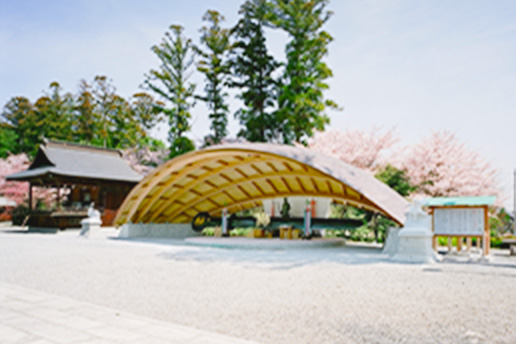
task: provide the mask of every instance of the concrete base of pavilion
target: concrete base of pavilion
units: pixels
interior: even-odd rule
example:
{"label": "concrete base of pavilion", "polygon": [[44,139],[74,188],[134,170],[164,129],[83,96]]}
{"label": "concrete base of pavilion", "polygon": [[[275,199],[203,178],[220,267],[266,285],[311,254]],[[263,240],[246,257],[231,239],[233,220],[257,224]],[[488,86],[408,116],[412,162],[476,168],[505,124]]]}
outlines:
{"label": "concrete base of pavilion", "polygon": [[275,238],[272,239],[260,238],[228,237],[193,237],[185,239],[185,243],[190,245],[222,248],[263,249],[265,250],[270,249],[289,249],[312,248],[335,247],[341,246],[345,244],[345,240],[341,238],[317,238],[309,240],[305,240],[299,239],[295,240],[291,240]]}

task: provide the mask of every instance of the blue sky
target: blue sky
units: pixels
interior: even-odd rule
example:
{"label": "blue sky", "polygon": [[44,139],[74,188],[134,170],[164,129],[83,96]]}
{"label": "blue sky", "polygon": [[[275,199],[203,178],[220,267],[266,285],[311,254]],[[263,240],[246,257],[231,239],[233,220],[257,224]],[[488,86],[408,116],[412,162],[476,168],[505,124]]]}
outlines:
{"label": "blue sky", "polygon": [[[512,209],[512,173],[516,163],[516,1],[383,0],[369,1],[333,0],[328,7],[335,12],[325,28],[334,36],[327,61],[334,73],[328,95],[345,109],[341,112],[330,112],[331,128],[368,128],[372,126],[395,127],[402,138],[401,144],[409,144],[437,129],[452,129],[470,148],[480,151],[500,172],[500,182],[507,194],[507,205]],[[138,91],[146,72],[158,65],[149,47],[159,42],[170,24],[181,24],[196,43],[202,15],[208,8],[218,10],[225,15],[228,25],[234,25],[241,0],[192,0],[188,1],[158,0],[135,1],[99,0],[52,1],[0,0],[0,102],[2,106],[13,96],[24,95],[33,100],[42,95],[52,81],[58,81],[66,91],[75,92],[80,79],[92,80],[95,75],[107,75],[112,79],[120,94],[127,97]],[[194,111],[194,138],[201,139],[208,131],[205,109],[200,103]],[[269,44],[277,58],[283,58],[284,34],[271,33]],[[231,124],[231,133],[236,133],[238,126],[234,120]],[[156,134],[164,138],[167,129],[163,128]]]}

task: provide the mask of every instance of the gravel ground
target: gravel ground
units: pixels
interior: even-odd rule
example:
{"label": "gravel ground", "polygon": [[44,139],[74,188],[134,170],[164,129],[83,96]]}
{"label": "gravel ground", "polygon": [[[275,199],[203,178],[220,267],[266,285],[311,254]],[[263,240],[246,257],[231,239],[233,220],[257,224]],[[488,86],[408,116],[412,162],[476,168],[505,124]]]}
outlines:
{"label": "gravel ground", "polygon": [[211,248],[186,246],[174,241],[116,240],[103,237],[79,238],[77,230],[54,234],[27,234],[16,230],[0,229],[0,281],[118,309],[153,318],[247,339],[270,343],[516,343],[516,259],[494,250],[495,258],[490,264],[466,263],[447,259],[441,263],[430,265],[409,265],[389,263],[378,248],[352,247],[267,251]]}

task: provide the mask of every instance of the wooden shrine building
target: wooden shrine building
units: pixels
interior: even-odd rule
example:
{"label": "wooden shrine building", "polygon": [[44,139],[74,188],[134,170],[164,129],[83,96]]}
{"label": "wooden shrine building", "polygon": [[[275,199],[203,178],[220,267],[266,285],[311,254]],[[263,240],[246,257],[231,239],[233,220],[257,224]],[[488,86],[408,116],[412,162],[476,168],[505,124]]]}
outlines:
{"label": "wooden shrine building", "polygon": [[[87,208],[93,202],[101,214],[103,225],[111,225],[118,209],[129,192],[143,177],[134,171],[122,157],[122,153],[117,150],[109,149],[58,141],[44,140],[33,162],[27,170],[5,177],[9,181],[29,181],[29,203],[30,213],[27,224],[31,227],[44,228],[67,228],[80,227],[80,220],[87,217]],[[55,189],[55,203],[48,209],[42,209],[35,204],[33,193],[33,188]]]}

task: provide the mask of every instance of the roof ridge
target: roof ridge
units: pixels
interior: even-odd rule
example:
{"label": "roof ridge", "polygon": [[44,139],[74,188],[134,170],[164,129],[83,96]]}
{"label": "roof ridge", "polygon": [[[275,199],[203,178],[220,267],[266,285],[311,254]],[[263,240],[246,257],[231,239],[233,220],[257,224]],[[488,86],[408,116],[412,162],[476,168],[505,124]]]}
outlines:
{"label": "roof ridge", "polygon": [[90,145],[88,144],[83,144],[72,142],[57,140],[51,140],[46,138],[42,141],[44,142],[44,147],[58,147],[87,150],[104,152],[107,153],[115,153],[122,157],[123,153],[118,149],[108,148]]}

